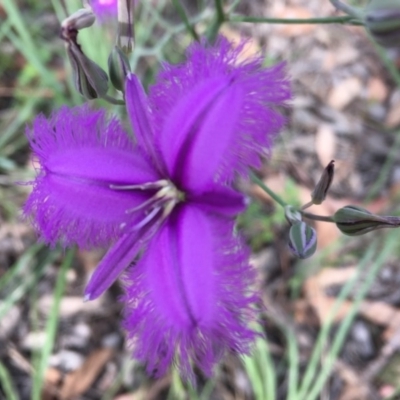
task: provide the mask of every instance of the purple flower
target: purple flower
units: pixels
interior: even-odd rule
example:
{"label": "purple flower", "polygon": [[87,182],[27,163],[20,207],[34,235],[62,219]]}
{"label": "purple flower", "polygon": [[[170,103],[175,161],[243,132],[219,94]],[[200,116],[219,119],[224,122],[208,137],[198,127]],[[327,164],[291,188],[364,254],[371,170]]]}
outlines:
{"label": "purple flower", "polygon": [[273,109],[276,104],[282,104],[291,95],[281,66],[265,70],[258,58],[239,63],[240,47],[235,50],[229,42],[221,38],[214,47],[196,43],[189,48],[186,62],[177,66],[165,65],[148,98],[135,74],[129,76],[126,85],[127,108],[134,134],[135,142],[123,129],[116,119],[107,120],[103,111],[93,111],[86,107],[70,109],[63,107],[49,120],[41,116],[37,117],[28,135],[40,167],[33,191],[25,206],[25,214],[34,216],[36,227],[46,241],[52,244],[60,240],[66,245],[76,243],[82,247],[103,246],[114,243],[95,271],[86,289],[86,299],[93,299],[102,294],[124,270],[125,297],[125,326],[134,344],[134,355],[146,363],[149,373],[163,374],[173,361],[178,361],[183,375],[191,378],[193,362],[210,375],[213,366],[225,351],[246,352],[255,334],[247,325],[254,316],[256,297],[250,289],[255,274],[248,264],[248,251],[234,231],[234,218],[244,207],[244,196],[233,189],[231,183],[236,173],[244,174],[249,167],[259,166],[261,154],[270,146],[272,137],[283,124],[283,118]]}
{"label": "purple flower", "polygon": [[117,0],[91,0],[91,5],[92,9],[95,14],[100,20],[104,20],[111,17],[115,17],[116,16],[118,11],[118,7]]}

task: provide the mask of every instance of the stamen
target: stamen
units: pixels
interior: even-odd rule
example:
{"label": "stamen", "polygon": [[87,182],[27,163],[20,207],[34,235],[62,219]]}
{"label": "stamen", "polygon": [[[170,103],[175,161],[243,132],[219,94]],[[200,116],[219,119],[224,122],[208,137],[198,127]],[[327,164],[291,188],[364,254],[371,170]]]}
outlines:
{"label": "stamen", "polygon": [[[128,215],[142,210],[145,214],[143,219],[132,227],[136,231],[142,228],[158,215],[160,222],[170,215],[177,203],[185,200],[185,195],[177,189],[173,183],[168,180],[163,179],[155,182],[151,182],[135,185],[120,185],[110,184],[109,187],[114,190],[157,190],[152,196],[135,207],[132,208],[125,211]],[[124,225],[121,225],[121,229],[123,229]]]}
{"label": "stamen", "polygon": [[175,206],[178,202],[178,200],[174,199],[170,199],[172,200],[168,201],[164,208],[163,213],[163,218],[167,217],[172,211]]}
{"label": "stamen", "polygon": [[157,201],[157,197],[156,195],[145,201],[136,207],[126,210],[125,213],[130,214],[144,209],[151,205]]}
{"label": "stamen", "polygon": [[109,185],[110,189],[117,190],[153,190],[162,188],[167,186],[170,184],[169,181],[165,180],[158,180],[160,181],[146,183],[137,185],[119,185],[111,184]]}
{"label": "stamen", "polygon": [[147,200],[136,207],[126,210],[125,212],[130,214],[131,213],[142,210],[153,204],[158,202],[162,203],[169,198],[167,196],[170,191],[170,188],[166,187],[165,187],[160,190],[153,196]]}
{"label": "stamen", "polygon": [[153,219],[156,215],[161,209],[161,207],[156,207],[158,208],[155,208],[141,221],[132,228],[136,231],[140,229]]}

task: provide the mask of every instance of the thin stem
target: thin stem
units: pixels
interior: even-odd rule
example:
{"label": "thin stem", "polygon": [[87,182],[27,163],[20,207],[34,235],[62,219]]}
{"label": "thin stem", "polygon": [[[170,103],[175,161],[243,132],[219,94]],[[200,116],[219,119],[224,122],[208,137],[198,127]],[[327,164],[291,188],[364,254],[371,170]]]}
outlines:
{"label": "thin stem", "polygon": [[264,182],[260,179],[253,173],[251,173],[250,176],[252,181],[255,183],[262,189],[275,201],[283,207],[287,207],[285,206],[289,205],[274,192],[268,187],[264,184]]}
{"label": "thin stem", "polygon": [[374,197],[378,195],[380,191],[384,186],[390,171],[396,161],[396,157],[398,153],[400,146],[400,132],[399,130],[395,132],[396,137],[394,145],[392,145],[390,149],[386,159],[384,163],[380,169],[379,175],[375,182],[369,191],[364,201],[365,203],[369,203]]}
{"label": "thin stem", "polygon": [[123,100],[114,98],[106,94],[107,95],[103,95],[101,98],[105,100],[111,104],[116,105],[125,105],[125,101]]}
{"label": "thin stem", "polygon": [[330,0],[331,4],[336,8],[351,16],[358,19],[362,19],[362,15],[361,11],[345,3],[343,3],[339,0]]}
{"label": "thin stem", "polygon": [[383,217],[386,221],[388,223],[392,225],[394,226],[392,227],[399,227],[400,225],[400,217],[392,216],[386,216],[384,217]]}
{"label": "thin stem", "polygon": [[351,16],[328,17],[320,18],[298,19],[272,18],[249,16],[234,15],[224,17],[231,22],[259,23],[282,24],[330,24],[337,23],[355,25],[363,25],[362,21],[358,20]]}
{"label": "thin stem", "polygon": [[300,210],[300,213],[306,218],[317,221],[321,221],[334,223],[335,222],[332,217],[327,216],[323,216],[317,215],[303,211]]}
{"label": "thin stem", "polygon": [[213,22],[210,26],[206,34],[207,40],[208,38],[209,43],[213,43],[215,40],[217,36],[221,26],[226,20],[227,18],[225,15],[223,8],[222,0],[215,0],[215,5],[216,13],[215,18]]}
{"label": "thin stem", "polygon": [[301,207],[301,210],[305,210],[307,208],[311,207],[314,203],[311,201],[307,203]]}
{"label": "thin stem", "polygon": [[222,0],[215,0],[215,5],[217,12],[217,20],[221,22],[221,23],[225,21],[225,16],[223,8]]}
{"label": "thin stem", "polygon": [[186,28],[191,35],[194,40],[199,41],[199,39],[198,35],[191,24],[190,23],[185,11],[179,0],[172,0],[173,3],[183,23],[185,24]]}
{"label": "thin stem", "polygon": [[374,38],[369,34],[368,35],[374,46],[379,56],[392,77],[398,87],[400,88],[400,73],[395,64],[389,57],[387,54],[386,50],[376,42]]}

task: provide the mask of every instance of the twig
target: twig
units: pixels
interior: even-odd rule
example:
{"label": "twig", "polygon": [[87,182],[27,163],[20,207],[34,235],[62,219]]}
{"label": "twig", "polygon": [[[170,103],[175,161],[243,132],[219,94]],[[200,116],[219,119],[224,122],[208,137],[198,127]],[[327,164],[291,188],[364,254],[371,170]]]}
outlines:
{"label": "twig", "polygon": [[358,20],[351,16],[327,17],[320,18],[298,19],[276,18],[272,18],[249,16],[233,15],[225,18],[232,22],[258,23],[281,24],[335,24],[333,23],[356,25],[363,25],[362,21]]}
{"label": "twig", "polygon": [[378,375],[381,371],[387,364],[392,356],[400,349],[400,328],[398,328],[387,343],[383,347],[377,359],[370,363],[368,367],[365,370],[362,375],[365,381],[370,381]]}

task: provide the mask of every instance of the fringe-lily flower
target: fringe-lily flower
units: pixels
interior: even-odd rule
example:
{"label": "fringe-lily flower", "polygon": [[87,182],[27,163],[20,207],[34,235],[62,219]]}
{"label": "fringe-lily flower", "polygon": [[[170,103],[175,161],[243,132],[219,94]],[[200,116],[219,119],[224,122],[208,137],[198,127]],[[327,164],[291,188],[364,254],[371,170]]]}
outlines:
{"label": "fringe-lily flower", "polygon": [[97,267],[86,289],[86,299],[99,297],[125,270],[125,326],[134,344],[134,354],[146,363],[149,372],[163,374],[173,361],[179,361],[182,373],[190,378],[194,362],[209,375],[215,363],[225,351],[246,352],[255,334],[247,325],[254,314],[255,295],[249,290],[254,276],[248,262],[248,253],[234,229],[234,218],[244,207],[244,196],[233,189],[231,183],[236,173],[244,174],[249,166],[258,167],[261,153],[270,146],[271,137],[282,125],[283,119],[273,107],[289,99],[290,93],[281,66],[270,69],[262,68],[260,58],[238,62],[242,48],[234,49],[229,42],[220,38],[215,46],[196,43],[189,48],[186,62],[177,66],[165,65],[148,97],[134,74],[127,77],[126,88],[127,108],[135,139],[126,134],[116,119],[107,120],[103,111],[92,111],[88,107],[62,108],[48,120],[42,116],[37,117],[28,133],[32,148],[40,164],[33,191],[25,206],[25,214],[35,215],[35,223],[43,238],[52,244],[61,239],[66,245],[75,243],[83,247],[113,245]]}
{"label": "fringe-lily flower", "polygon": [[114,17],[117,15],[118,7],[117,0],[91,0],[90,4],[93,11],[97,17],[101,20],[105,20],[105,19]]}

